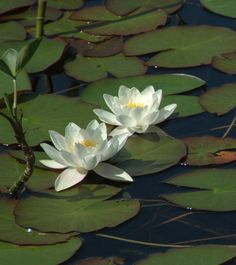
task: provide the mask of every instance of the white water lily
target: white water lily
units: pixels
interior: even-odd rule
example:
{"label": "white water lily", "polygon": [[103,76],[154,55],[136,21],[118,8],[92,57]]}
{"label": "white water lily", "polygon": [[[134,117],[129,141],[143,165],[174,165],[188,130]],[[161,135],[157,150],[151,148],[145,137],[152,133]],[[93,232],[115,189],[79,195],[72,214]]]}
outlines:
{"label": "white water lily", "polygon": [[124,134],[117,136],[115,136],[110,139],[107,138],[107,131],[104,123],[98,123],[95,119],[88,124],[87,129],[83,129],[73,123],[69,123],[65,129],[65,137],[54,131],[49,131],[50,137],[55,147],[55,148],[48,144],[44,143],[40,145],[52,160],[41,160],[40,162],[46,166],[55,169],[65,169],[57,178],[55,182],[55,187],[56,191],[60,191],[70,187],[82,181],[88,173],[89,170],[92,170],[101,176],[112,180],[121,181],[133,181],[130,175],[123,170],[103,161],[107,160],[116,154],[123,147],[127,140],[128,134]]}
{"label": "white water lily", "polygon": [[111,136],[127,133],[131,135],[136,132],[139,133],[143,133],[147,131],[147,130],[152,131],[151,126],[159,123],[167,119],[174,111],[178,104],[171,104],[159,109],[162,97],[162,90],[155,91],[154,86],[147,86],[141,93],[136,87],[129,88],[125,86],[120,86],[118,93],[118,97],[104,94],[104,99],[107,105],[113,113],[100,109],[95,109],[94,112],[98,116],[100,120],[108,124],[119,126],[111,132]]}

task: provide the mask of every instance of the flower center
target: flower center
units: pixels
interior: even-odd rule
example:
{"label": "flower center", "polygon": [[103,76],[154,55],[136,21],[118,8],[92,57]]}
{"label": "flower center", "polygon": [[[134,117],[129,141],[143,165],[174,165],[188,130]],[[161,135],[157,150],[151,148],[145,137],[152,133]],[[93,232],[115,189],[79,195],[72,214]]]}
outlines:
{"label": "flower center", "polygon": [[132,109],[135,108],[139,108],[137,107],[141,108],[144,108],[145,105],[143,104],[145,103],[139,102],[130,101],[127,105],[127,106]]}
{"label": "flower center", "polygon": [[91,148],[89,147],[95,147],[96,146],[96,142],[95,142],[92,140],[91,140],[87,139],[89,140],[84,140],[79,143],[84,146],[85,147]]}

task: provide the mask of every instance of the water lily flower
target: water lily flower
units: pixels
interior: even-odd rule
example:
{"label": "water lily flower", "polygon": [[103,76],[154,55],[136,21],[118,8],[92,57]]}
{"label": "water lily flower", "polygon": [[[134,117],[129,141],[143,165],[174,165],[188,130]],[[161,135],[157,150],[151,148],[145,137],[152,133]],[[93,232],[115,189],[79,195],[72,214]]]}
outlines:
{"label": "water lily flower", "polygon": [[112,112],[112,113],[102,109],[95,109],[94,112],[98,116],[100,120],[108,124],[118,126],[118,127],[113,130],[110,135],[114,136],[120,134],[127,133],[131,135],[136,132],[137,133],[143,133],[148,131],[152,131],[154,127],[153,125],[160,123],[168,118],[174,111],[178,104],[171,104],[159,109],[162,97],[162,90],[155,91],[154,86],[147,86],[141,93],[136,87],[129,88],[125,86],[120,86],[118,93],[118,97],[105,94],[103,96],[106,103]]}
{"label": "water lily flower", "polygon": [[65,137],[54,131],[49,131],[50,137],[55,148],[48,144],[44,143],[40,145],[52,160],[40,160],[41,163],[46,166],[55,169],[65,169],[57,178],[55,182],[55,187],[56,191],[60,191],[70,187],[82,181],[88,173],[89,170],[92,170],[101,176],[112,180],[121,181],[133,181],[130,175],[123,170],[103,161],[107,160],[116,154],[124,145],[128,137],[128,134],[122,134],[118,136],[111,137],[111,139],[107,139],[107,130],[104,123],[98,123],[95,119],[88,124],[87,129],[83,129],[73,123],[69,123],[65,129]]}

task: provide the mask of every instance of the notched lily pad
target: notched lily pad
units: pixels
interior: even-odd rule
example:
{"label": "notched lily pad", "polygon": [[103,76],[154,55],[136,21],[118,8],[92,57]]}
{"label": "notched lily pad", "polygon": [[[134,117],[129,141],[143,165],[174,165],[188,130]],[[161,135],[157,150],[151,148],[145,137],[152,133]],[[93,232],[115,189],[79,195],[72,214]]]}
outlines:
{"label": "notched lily pad", "polygon": [[222,54],[235,51],[236,43],[236,33],[228,28],[202,25],[204,26],[175,26],[158,30],[156,31],[146,33],[133,37],[126,41],[124,48],[125,55],[137,55],[148,54],[158,52],[158,54],[153,56],[145,63],[150,66],[171,67],[187,67],[210,64],[214,56],[218,56]]}
{"label": "notched lily pad", "polygon": [[187,157],[186,164],[191,165],[198,166],[214,164],[221,164],[228,163],[233,161],[231,156],[228,156],[221,153],[221,151],[229,150],[231,149],[235,149],[236,147],[236,139],[230,138],[222,138],[210,136],[203,136],[201,137],[191,137],[183,139],[188,148],[188,153]]}
{"label": "notched lily pad", "polygon": [[188,208],[212,211],[236,211],[236,200],[235,196],[236,188],[236,177],[235,179],[236,169],[216,169],[212,168],[210,169],[203,169],[191,171],[182,175],[177,176],[164,182],[169,184],[184,187],[195,188],[199,190],[186,192],[187,191],[161,195],[165,199],[184,208]]}
{"label": "notched lily pad", "polygon": [[133,75],[140,75],[145,73],[147,69],[143,64],[143,61],[137,58],[132,58],[126,57],[121,53],[116,55],[108,57],[99,58],[95,58],[85,57],[79,53],[74,61],[70,62],[65,65],[65,70],[67,74],[79,80],[84,80],[82,81],[90,82],[107,77],[109,73],[117,77],[121,77]]}
{"label": "notched lily pad", "polygon": [[229,54],[224,54],[220,57],[214,57],[212,61],[212,66],[216,69],[228,74],[236,74],[236,53],[227,53]]}
{"label": "notched lily pad", "polygon": [[222,115],[232,110],[236,107],[236,83],[229,83],[231,84],[226,84],[220,87],[212,89],[200,96],[200,103],[207,111],[211,113],[215,113],[218,115]]}

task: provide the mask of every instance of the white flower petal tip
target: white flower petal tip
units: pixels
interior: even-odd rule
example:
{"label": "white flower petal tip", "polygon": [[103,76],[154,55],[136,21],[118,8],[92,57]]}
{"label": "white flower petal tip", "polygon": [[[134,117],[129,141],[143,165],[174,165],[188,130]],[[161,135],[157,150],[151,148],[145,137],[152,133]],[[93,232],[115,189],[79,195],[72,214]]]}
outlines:
{"label": "white flower petal tip", "polygon": [[53,160],[40,160],[39,162],[45,166],[53,169],[64,169],[66,166],[60,164]]}

